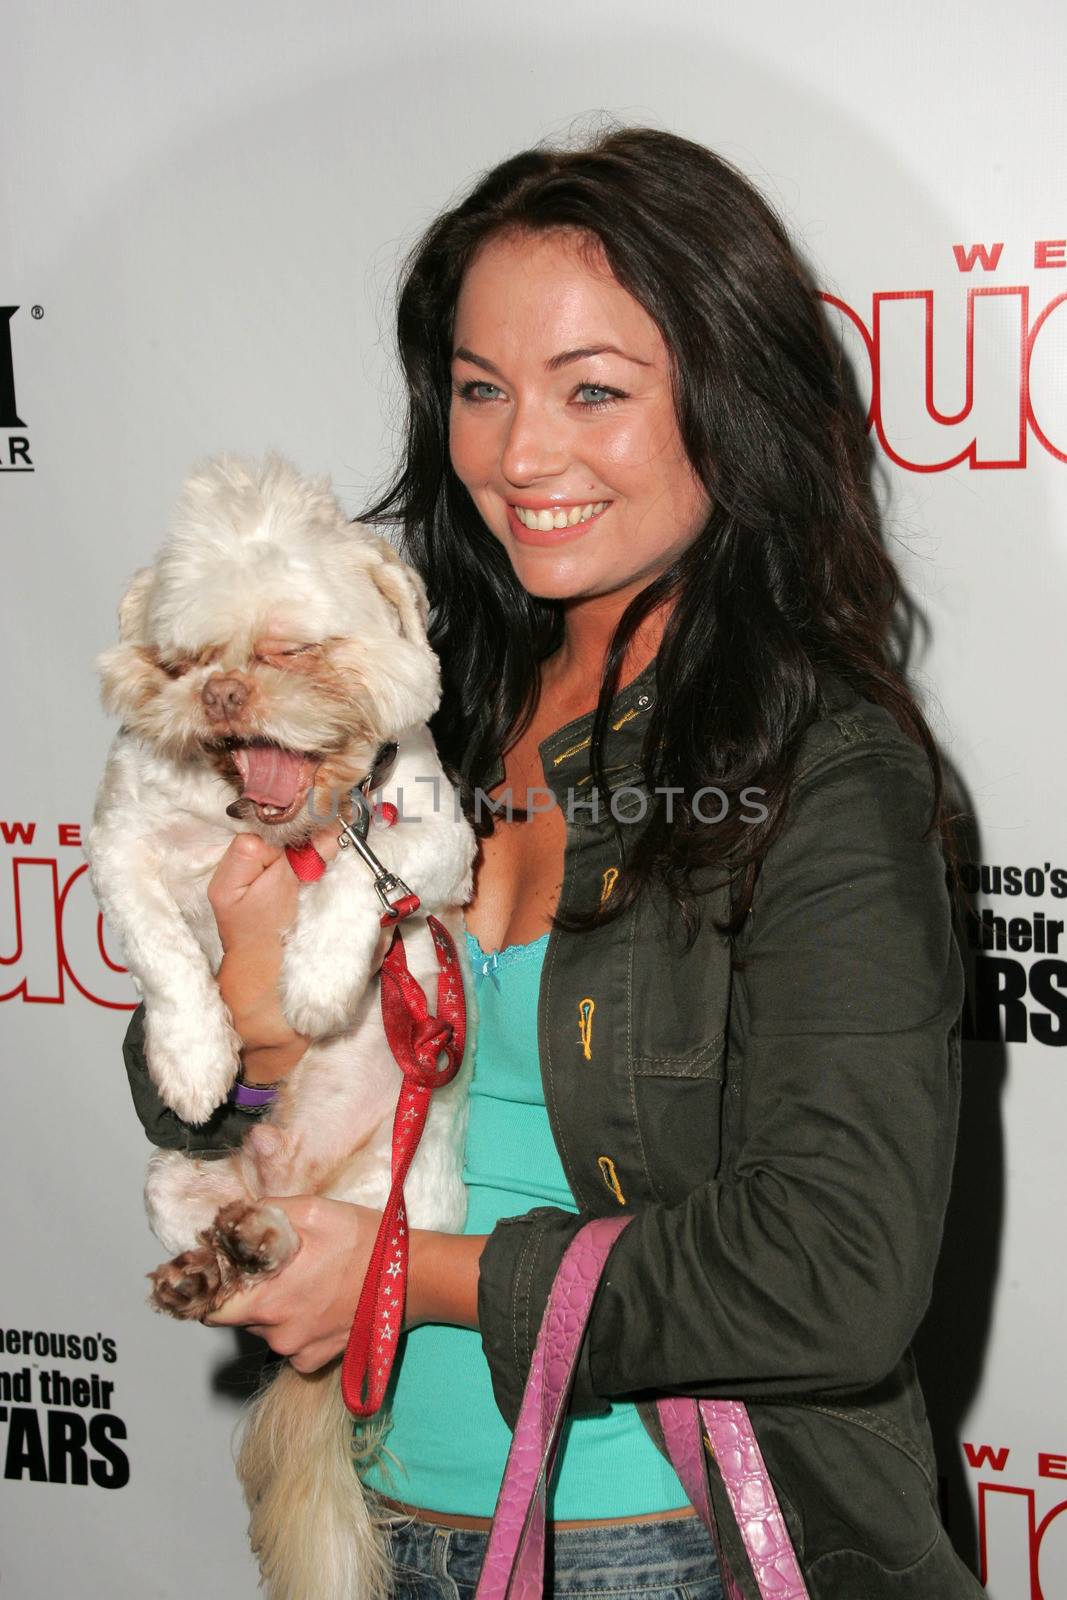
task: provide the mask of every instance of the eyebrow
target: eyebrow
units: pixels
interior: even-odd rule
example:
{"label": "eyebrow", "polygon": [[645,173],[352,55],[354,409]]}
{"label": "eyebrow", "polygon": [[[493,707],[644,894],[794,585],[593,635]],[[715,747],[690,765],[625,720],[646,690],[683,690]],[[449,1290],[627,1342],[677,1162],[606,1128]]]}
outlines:
{"label": "eyebrow", "polygon": [[[545,364],[547,371],[554,371],[580,360],[607,353],[615,354],[635,364],[648,368],[652,363],[633,356],[613,345],[602,345],[586,346],[562,352],[550,358]],[[489,360],[476,354],[465,346],[456,348],[452,359],[465,361],[497,376],[501,376],[500,370]]]}

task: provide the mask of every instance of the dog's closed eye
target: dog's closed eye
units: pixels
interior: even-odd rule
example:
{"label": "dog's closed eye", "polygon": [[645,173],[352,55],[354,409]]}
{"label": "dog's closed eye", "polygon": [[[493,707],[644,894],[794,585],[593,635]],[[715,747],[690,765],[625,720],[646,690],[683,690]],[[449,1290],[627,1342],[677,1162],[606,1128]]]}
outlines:
{"label": "dog's closed eye", "polygon": [[140,646],[137,651],[143,658],[171,679],[178,679],[190,671],[195,664],[191,659],[179,657],[165,658],[157,646]]}
{"label": "dog's closed eye", "polygon": [[314,642],[299,644],[277,641],[269,641],[258,644],[254,659],[267,663],[279,658],[288,658],[320,652],[322,647]]}

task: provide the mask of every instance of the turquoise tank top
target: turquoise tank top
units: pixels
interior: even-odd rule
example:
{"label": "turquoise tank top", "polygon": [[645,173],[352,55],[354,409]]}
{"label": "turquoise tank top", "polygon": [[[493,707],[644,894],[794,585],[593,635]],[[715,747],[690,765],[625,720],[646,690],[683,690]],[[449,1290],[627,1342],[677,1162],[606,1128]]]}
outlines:
{"label": "turquoise tank top", "polygon": [[[537,1015],[541,973],[548,937],[486,955],[472,935],[466,934],[479,1013],[463,1177],[469,1192],[465,1234],[487,1234],[501,1218],[521,1214],[540,1204],[577,1212],[551,1133],[543,1092],[537,1044]],[[391,1421],[383,1452],[363,1480],[385,1495],[428,1510],[490,1517],[493,1513],[511,1437],[495,1403],[478,1331],[425,1323],[401,1339],[389,1398]],[[633,1404],[619,1402],[604,1416],[572,1418],[566,1424],[552,1507],[555,1519],[622,1517],[688,1506],[689,1502],[674,1471],[649,1438]]]}

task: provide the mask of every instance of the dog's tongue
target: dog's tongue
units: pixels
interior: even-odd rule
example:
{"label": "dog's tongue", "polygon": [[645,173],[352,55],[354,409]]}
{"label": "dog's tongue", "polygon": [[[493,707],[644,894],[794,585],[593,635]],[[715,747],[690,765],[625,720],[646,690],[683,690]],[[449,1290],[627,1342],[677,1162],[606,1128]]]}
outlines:
{"label": "dog's tongue", "polygon": [[304,755],[277,747],[251,745],[233,749],[233,760],[241,776],[243,795],[254,803],[282,809],[288,808],[297,796],[307,768],[310,764]]}

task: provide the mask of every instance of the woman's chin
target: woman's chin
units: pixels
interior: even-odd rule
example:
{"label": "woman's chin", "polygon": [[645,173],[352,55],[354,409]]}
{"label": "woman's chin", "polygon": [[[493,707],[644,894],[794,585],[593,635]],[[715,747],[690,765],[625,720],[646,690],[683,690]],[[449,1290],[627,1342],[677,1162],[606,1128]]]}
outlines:
{"label": "woman's chin", "polygon": [[539,599],[564,605],[575,605],[585,602],[617,600],[620,612],[634,595],[647,584],[653,574],[624,572],[618,573],[591,570],[587,564],[571,563],[550,564],[545,562],[516,559],[513,552],[512,565],[518,581],[529,594]]}
{"label": "woman's chin", "polygon": [[515,576],[524,589],[535,598],[561,602],[586,598],[595,593],[609,592],[614,586],[607,574],[593,570],[593,564],[563,550],[527,548],[509,544],[508,553]]}

